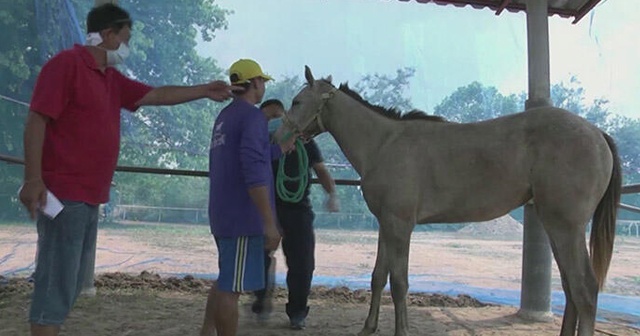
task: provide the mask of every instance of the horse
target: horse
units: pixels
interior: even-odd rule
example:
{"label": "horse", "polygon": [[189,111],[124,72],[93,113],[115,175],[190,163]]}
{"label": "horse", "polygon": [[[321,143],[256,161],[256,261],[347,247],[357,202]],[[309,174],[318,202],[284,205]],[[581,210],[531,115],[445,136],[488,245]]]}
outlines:
{"label": "horse", "polygon": [[[602,289],[611,260],[615,234],[615,224],[621,189],[621,166],[615,143],[611,137],[579,116],[558,108],[543,107],[476,123],[455,123],[417,111],[403,114],[394,109],[387,109],[368,103],[344,83],[337,88],[331,84],[331,77],[315,80],[309,67],[305,66],[306,84],[295,97],[276,136],[293,133],[308,139],[326,131],[330,133],[361,178],[361,189],[368,208],[378,220],[379,230],[376,262],[372,273],[370,310],[359,336],[369,335],[377,331],[381,296],[389,278],[395,314],[395,336],[406,336],[408,332],[406,300],[408,288],[408,259],[411,234],[416,224],[469,222],[484,221],[499,217],[532,200],[535,211],[547,235],[560,272],[566,302],[560,336],[574,335],[577,329],[579,336],[590,336],[594,333],[598,291]],[[592,218],[592,228],[588,249],[585,237],[587,224]]]}

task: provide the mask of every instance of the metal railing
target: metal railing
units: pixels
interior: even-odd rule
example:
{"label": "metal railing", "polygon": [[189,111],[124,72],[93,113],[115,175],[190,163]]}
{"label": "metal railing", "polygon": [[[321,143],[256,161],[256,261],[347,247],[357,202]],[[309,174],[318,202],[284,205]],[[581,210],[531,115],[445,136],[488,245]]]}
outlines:
{"label": "metal railing", "polygon": [[[188,170],[160,168],[144,167],[122,166],[117,166],[116,171],[120,172],[141,173],[163,175],[193,176],[200,177],[208,177],[210,172],[206,171]],[[640,193],[640,184],[634,184],[632,185],[627,185],[622,187],[622,194],[629,194]],[[15,164],[24,164],[23,159],[15,157],[0,154],[0,161]],[[360,186],[360,180],[336,179],[335,181],[336,185]],[[619,208],[629,211],[640,213],[640,207],[635,206],[622,203],[620,203]],[[316,178],[311,179],[311,183],[320,183]]]}

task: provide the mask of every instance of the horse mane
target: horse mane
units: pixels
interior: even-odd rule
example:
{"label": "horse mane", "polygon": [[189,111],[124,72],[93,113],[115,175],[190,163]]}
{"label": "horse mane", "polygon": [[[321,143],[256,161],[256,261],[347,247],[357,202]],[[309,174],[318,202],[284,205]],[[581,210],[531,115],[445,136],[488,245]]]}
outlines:
{"label": "horse mane", "polygon": [[[347,83],[341,83],[338,89],[352,98],[374,111],[388,118],[396,120],[423,120],[439,122],[446,122],[446,119],[440,116],[430,115],[423,111],[416,109],[410,111],[406,113],[404,113],[394,108],[387,108],[377,105],[372,104],[364,99],[356,92],[349,88]],[[324,82],[332,85],[329,80],[323,79]]]}

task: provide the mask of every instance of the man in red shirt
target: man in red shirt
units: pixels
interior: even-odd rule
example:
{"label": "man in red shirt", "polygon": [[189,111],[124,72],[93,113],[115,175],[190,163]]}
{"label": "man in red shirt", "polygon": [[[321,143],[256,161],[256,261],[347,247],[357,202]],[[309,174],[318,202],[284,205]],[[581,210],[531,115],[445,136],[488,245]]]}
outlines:
{"label": "man in red shirt", "polygon": [[[84,275],[95,259],[98,213],[98,205],[108,201],[110,184],[116,167],[120,144],[120,111],[123,107],[131,112],[144,105],[172,105],[203,98],[223,101],[230,97],[233,88],[221,80],[202,85],[182,87],[176,86],[152,87],[124,76],[112,66],[120,63],[128,56],[132,22],[128,13],[116,5],[106,4],[91,10],[87,18],[88,40],[85,46],[76,45],[71,49],[60,52],[45,64],[37,79],[24,132],[25,160],[24,183],[19,197],[33,219],[37,214],[38,252],[34,289],[30,311],[31,335],[56,335],[81,291]],[[54,219],[39,213],[47,200],[47,190],[60,199],[64,208]]]}

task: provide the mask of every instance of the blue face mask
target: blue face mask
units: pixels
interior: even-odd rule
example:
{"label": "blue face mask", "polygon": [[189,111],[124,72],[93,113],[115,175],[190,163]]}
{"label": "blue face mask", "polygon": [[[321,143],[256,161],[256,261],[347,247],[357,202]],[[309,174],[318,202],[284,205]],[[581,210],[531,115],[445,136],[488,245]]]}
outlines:
{"label": "blue face mask", "polygon": [[277,118],[271,119],[268,123],[268,130],[269,134],[272,134],[276,132],[278,128],[282,125],[282,118],[280,117],[281,118]]}

